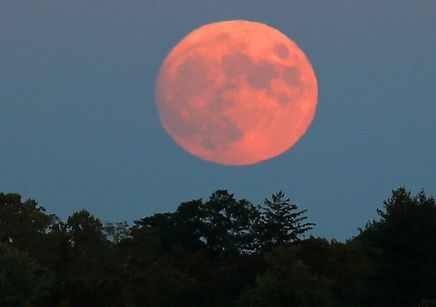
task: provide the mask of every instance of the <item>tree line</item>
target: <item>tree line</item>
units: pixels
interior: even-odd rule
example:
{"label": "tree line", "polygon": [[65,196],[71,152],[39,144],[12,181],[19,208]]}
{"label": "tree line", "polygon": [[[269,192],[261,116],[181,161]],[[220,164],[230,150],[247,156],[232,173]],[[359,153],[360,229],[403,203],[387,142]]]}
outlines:
{"label": "tree line", "polygon": [[316,225],[308,221],[305,210],[301,210],[281,192],[275,193],[261,205],[256,205],[245,199],[237,199],[226,190],[217,190],[207,200],[197,199],[181,203],[175,212],[159,213],[138,219],[131,225],[125,222],[103,222],[86,210],[76,211],[64,221],[49,213],[33,199],[24,200],[17,193],[0,193],[0,306],[308,306],[436,306],[436,201],[422,191],[415,196],[404,188],[399,188],[383,203],[383,207],[377,210],[378,219],[368,222],[356,235],[343,243],[318,237],[304,235]]}

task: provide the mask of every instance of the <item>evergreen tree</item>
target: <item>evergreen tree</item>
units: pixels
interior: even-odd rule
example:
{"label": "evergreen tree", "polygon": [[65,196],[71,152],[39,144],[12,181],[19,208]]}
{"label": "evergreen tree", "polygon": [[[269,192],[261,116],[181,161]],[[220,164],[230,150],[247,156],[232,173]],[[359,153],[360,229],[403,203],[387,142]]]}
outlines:
{"label": "evergreen tree", "polygon": [[376,306],[417,306],[422,299],[435,299],[436,286],[436,202],[434,198],[426,196],[423,191],[414,196],[402,187],[392,192],[392,197],[384,202],[384,210],[377,210],[381,220],[369,222],[356,239],[357,243],[360,243],[361,249],[375,269],[372,275],[372,279],[369,285],[371,305]]}
{"label": "evergreen tree", "polygon": [[266,206],[261,208],[262,212],[260,222],[257,228],[258,230],[258,244],[261,249],[270,249],[275,246],[286,246],[300,240],[301,236],[314,227],[315,223],[309,223],[303,222],[308,218],[304,215],[307,210],[299,210],[296,204],[291,203],[289,199],[285,198],[285,194],[281,191],[280,192],[273,194],[271,199],[265,199],[264,204]]}

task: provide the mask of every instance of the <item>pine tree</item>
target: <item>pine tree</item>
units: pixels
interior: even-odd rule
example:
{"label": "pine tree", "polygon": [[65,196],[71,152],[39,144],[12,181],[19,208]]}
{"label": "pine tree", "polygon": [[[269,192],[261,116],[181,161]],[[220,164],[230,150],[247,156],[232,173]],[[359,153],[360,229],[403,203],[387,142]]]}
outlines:
{"label": "pine tree", "polygon": [[261,220],[258,229],[258,234],[259,240],[258,244],[261,249],[269,249],[275,246],[286,246],[300,240],[300,237],[306,232],[313,228],[314,223],[304,223],[302,222],[308,218],[304,215],[307,210],[298,210],[297,204],[290,203],[290,200],[286,198],[284,193],[281,190],[280,192],[273,194],[271,199],[265,199],[264,203],[266,207],[261,207],[262,213]]}

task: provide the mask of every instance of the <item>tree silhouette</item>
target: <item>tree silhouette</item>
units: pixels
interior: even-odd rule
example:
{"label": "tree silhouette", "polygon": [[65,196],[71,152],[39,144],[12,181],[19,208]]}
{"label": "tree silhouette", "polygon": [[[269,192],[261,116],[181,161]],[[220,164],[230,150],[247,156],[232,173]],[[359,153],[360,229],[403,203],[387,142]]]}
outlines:
{"label": "tree silhouette", "polygon": [[54,215],[48,213],[33,200],[23,201],[18,194],[0,194],[0,306],[262,306],[349,306],[353,307],[376,306],[434,306],[436,299],[436,202],[422,192],[413,197],[404,187],[394,191],[378,212],[380,219],[369,222],[357,236],[343,243],[314,237],[304,239],[304,234],[315,225],[306,221],[306,210],[301,210],[280,192],[267,199],[261,208],[243,199],[237,199],[226,190],[217,190],[207,200],[197,199],[181,203],[175,212],[159,213],[144,217],[130,227],[125,222],[105,224],[86,210],[75,212],[64,223]]}
{"label": "tree silhouette", "polygon": [[330,292],[330,281],[323,276],[312,272],[310,268],[297,254],[297,249],[295,245],[290,247],[277,247],[265,254],[265,257],[267,265],[266,270],[256,277],[256,284],[241,296],[240,302],[242,306],[295,306],[299,307],[324,306],[334,306],[332,296]]}
{"label": "tree silhouette", "polygon": [[435,299],[436,293],[436,203],[434,198],[426,196],[423,191],[414,197],[403,187],[392,192],[392,197],[384,202],[384,209],[376,210],[381,220],[369,222],[356,239],[360,241],[362,250],[375,268],[371,283],[371,299],[374,305],[381,306],[417,306],[422,299]]}
{"label": "tree silhouette", "polygon": [[17,248],[28,252],[33,255],[38,251],[42,237],[57,220],[56,216],[52,214],[46,214],[44,208],[38,205],[36,201],[32,199],[27,200],[23,202],[20,195],[13,193],[5,194],[0,192],[0,242],[10,243]]}
{"label": "tree silhouette", "polygon": [[[208,201],[204,202],[199,206],[200,212],[200,219],[199,238],[205,242],[206,248],[214,254],[221,257],[224,255],[250,252],[253,247],[253,228],[259,217],[256,207],[246,200],[235,200],[234,195],[225,190],[218,190],[211,195]],[[183,203],[179,208],[177,212],[185,212]]]}
{"label": "tree silhouette", "polygon": [[181,203],[175,213],[161,213],[136,221],[136,225],[148,229],[161,237],[165,245],[180,245],[195,250],[201,248],[205,248],[213,255],[220,257],[232,254],[246,253],[253,250],[254,231],[253,228],[259,218],[259,213],[255,206],[246,200],[235,200],[234,195],[225,190],[218,190],[212,194],[207,202],[199,199]]}
{"label": "tree silhouette", "polygon": [[5,243],[0,243],[0,306],[30,306],[39,302],[44,302],[50,294],[50,289],[52,285],[52,274],[47,270],[43,268],[33,259],[25,253],[20,251]]}
{"label": "tree silhouette", "polygon": [[258,244],[261,249],[270,249],[275,246],[287,246],[301,239],[302,235],[314,227],[315,223],[301,223],[308,218],[304,215],[307,210],[298,210],[297,205],[289,202],[291,201],[286,198],[284,193],[281,191],[272,195],[271,199],[265,199],[264,204],[265,206],[261,208],[262,212],[260,222],[257,228],[258,230]]}

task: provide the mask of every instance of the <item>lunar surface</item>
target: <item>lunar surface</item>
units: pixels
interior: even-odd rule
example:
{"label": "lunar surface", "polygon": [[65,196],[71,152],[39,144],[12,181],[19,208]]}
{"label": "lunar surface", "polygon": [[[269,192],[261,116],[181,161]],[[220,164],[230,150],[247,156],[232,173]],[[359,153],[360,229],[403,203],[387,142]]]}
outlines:
{"label": "lunar surface", "polygon": [[190,33],[172,49],[162,64],[157,81],[156,90],[156,99],[161,123],[170,136],[186,151],[204,160],[226,165],[245,165],[254,164],[278,156],[292,147],[305,133],[313,120],[317,105],[318,89],[315,73],[306,55],[292,40],[277,30],[262,23],[237,20],[212,23],[201,27]]}

